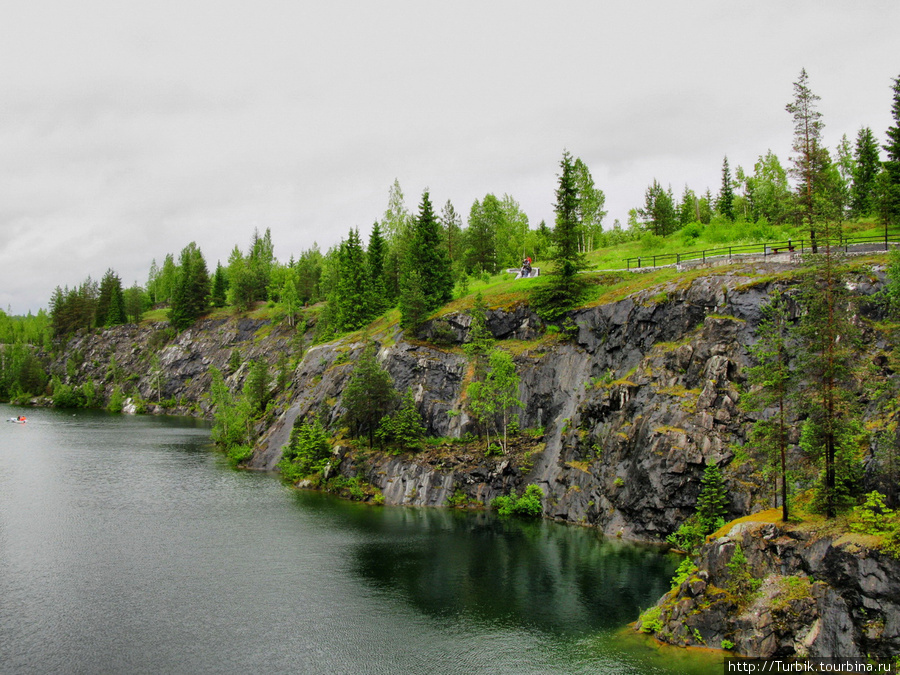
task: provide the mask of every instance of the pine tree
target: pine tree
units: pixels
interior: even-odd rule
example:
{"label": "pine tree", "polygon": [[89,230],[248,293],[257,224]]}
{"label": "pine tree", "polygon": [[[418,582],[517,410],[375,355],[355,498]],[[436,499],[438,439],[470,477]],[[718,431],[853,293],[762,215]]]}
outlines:
{"label": "pine tree", "polygon": [[188,327],[208,310],[210,283],[206,264],[201,251],[195,242],[191,242],[182,250],[179,261],[178,272],[169,312],[169,322],[178,330],[182,330]]}
{"label": "pine tree", "polygon": [[[447,303],[452,297],[453,284],[451,267],[446,251],[443,247],[440,227],[433,210],[427,189],[423,194],[419,209],[419,214],[414,223],[414,233],[401,280],[401,311],[405,325],[418,325],[425,315]],[[417,296],[420,290],[425,311],[415,320],[411,320],[410,312],[420,313],[414,307],[419,301]],[[418,283],[418,291],[413,288]]]}
{"label": "pine tree", "polygon": [[384,274],[386,243],[382,235],[380,224],[376,221],[373,225],[369,238],[366,258],[368,269],[368,274],[371,291],[370,295],[373,306],[373,317],[381,314],[389,305],[389,300],[387,294],[387,286]]}
{"label": "pine tree", "polygon": [[645,206],[640,211],[641,216],[645,219],[647,226],[652,233],[659,236],[667,236],[676,230],[678,223],[671,189],[667,191],[655,180],[645,193]]}
{"label": "pine tree", "polygon": [[787,299],[777,288],[771,295],[769,303],[762,307],[762,320],[757,328],[758,342],[749,349],[757,363],[747,370],[747,380],[752,389],[741,399],[741,404],[746,410],[763,411],[774,408],[776,413],[770,417],[757,420],[751,432],[751,443],[763,449],[768,455],[777,457],[775,462],[779,468],[783,522],[789,519],[787,451],[789,426],[788,421],[791,404],[791,394],[796,383],[790,364],[791,357],[790,340],[791,318]]}
{"label": "pine tree", "polygon": [[701,483],[701,487],[697,502],[697,519],[706,534],[712,533],[718,528],[727,512],[728,500],[727,491],[720,470],[716,464],[708,464],[705,468]]}
{"label": "pine tree", "polygon": [[218,261],[213,278],[211,294],[211,302],[212,306],[217,308],[224,307],[226,303],[228,286],[227,285],[227,277],[225,269]]}
{"label": "pine tree", "polygon": [[346,240],[341,242],[338,253],[339,276],[335,290],[329,298],[329,304],[333,306],[332,319],[338,332],[355,330],[367,324],[375,315],[370,295],[371,287],[364,253],[358,231],[351,229]]}
{"label": "pine tree", "polygon": [[724,157],[722,169],[722,183],[717,204],[718,211],[730,221],[734,221],[735,217],[734,212],[734,200],[733,183],[731,173],[727,156]]}
{"label": "pine tree", "polygon": [[354,368],[349,381],[343,392],[342,403],[345,410],[345,420],[351,430],[357,437],[367,436],[371,448],[375,432],[381,419],[396,407],[397,397],[390,374],[377,363],[376,356],[376,344],[371,342],[365,346]]}
{"label": "pine tree", "polygon": [[120,277],[112,269],[108,269],[100,283],[99,292],[96,308],[96,325],[100,327],[124,324],[127,320]]}
{"label": "pine tree", "polygon": [[884,174],[879,202],[879,210],[885,223],[895,224],[900,223],[900,75],[894,81],[893,87],[892,116],[895,124],[887,129],[886,133],[888,141],[884,146],[887,156],[884,166]]}
{"label": "pine tree", "polygon": [[497,256],[496,235],[497,223],[501,217],[500,201],[492,194],[488,194],[482,201],[475,200],[470,210],[468,221],[468,227],[465,234],[466,241],[465,260],[466,268],[469,272],[494,274],[498,271]]}
{"label": "pine tree", "polygon": [[794,151],[792,174],[798,182],[796,196],[802,218],[806,223],[810,236],[813,254],[818,251],[817,234],[817,223],[821,216],[819,207],[821,187],[824,169],[822,139],[822,131],[824,124],[821,120],[821,114],[816,108],[816,103],[821,98],[812,93],[808,85],[808,76],[803,68],[798,81],[794,83],[794,101],[786,105],[786,109],[794,118],[794,139],[792,147]]}
{"label": "pine tree", "polygon": [[574,173],[574,163],[568,151],[564,151],[560,165],[561,169],[556,192],[556,225],[553,231],[552,239],[554,246],[552,254],[553,266],[545,282],[535,287],[530,300],[540,315],[548,321],[558,321],[583,298],[587,283],[579,273],[585,267],[585,260],[580,250],[581,236],[581,225],[578,215],[578,196]]}
{"label": "pine tree", "polygon": [[802,281],[799,300],[804,311],[795,330],[799,345],[799,368],[808,382],[799,399],[801,412],[806,418],[803,431],[805,449],[816,458],[820,458],[823,466],[821,480],[817,490],[817,499],[828,517],[834,517],[841,504],[847,474],[838,473],[843,467],[837,460],[851,452],[846,431],[856,414],[855,380],[853,376],[858,356],[855,347],[857,329],[852,319],[854,312],[847,284],[847,266],[843,257],[826,245],[825,252],[810,259],[808,270]]}

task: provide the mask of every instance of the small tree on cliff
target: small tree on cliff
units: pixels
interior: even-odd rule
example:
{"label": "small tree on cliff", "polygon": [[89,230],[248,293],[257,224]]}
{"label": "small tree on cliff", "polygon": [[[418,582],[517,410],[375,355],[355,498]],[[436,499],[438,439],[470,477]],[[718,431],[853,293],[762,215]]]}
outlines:
{"label": "small tree on cliff", "polygon": [[772,293],[770,302],[762,308],[762,318],[757,331],[759,341],[749,350],[758,363],[747,371],[747,379],[752,388],[742,400],[743,408],[752,411],[776,410],[772,416],[757,420],[751,432],[751,443],[765,451],[770,457],[777,456],[780,469],[780,485],[782,504],[782,521],[789,520],[787,452],[788,417],[792,406],[791,393],[795,384],[795,378],[789,363],[792,355],[790,345],[791,318],[787,298],[777,289]]}
{"label": "small tree on cliff", "polygon": [[358,437],[365,435],[371,448],[375,433],[382,418],[396,407],[398,397],[389,373],[378,364],[375,354],[375,344],[371,341],[364,349],[352,372],[350,380],[343,393],[342,402],[345,409],[345,420],[354,434]]}
{"label": "small tree on cliff", "polygon": [[727,506],[728,502],[727,491],[720,470],[716,464],[707,464],[701,482],[701,488],[697,503],[697,519],[706,534],[711,533],[722,525],[724,517],[727,513]]}
{"label": "small tree on cliff", "polygon": [[578,274],[585,267],[585,261],[580,249],[582,238],[582,224],[579,217],[579,198],[576,182],[574,162],[570,153],[564,151],[560,166],[561,170],[556,195],[556,223],[552,236],[554,246],[552,254],[553,266],[546,281],[536,286],[532,293],[531,302],[542,317],[549,321],[560,321],[566,313],[580,302],[586,289],[585,279]]}

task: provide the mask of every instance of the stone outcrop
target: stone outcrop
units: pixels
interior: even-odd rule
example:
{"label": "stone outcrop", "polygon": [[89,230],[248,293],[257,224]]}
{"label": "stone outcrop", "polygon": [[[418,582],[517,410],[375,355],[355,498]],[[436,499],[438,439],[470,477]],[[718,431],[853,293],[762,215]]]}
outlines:
{"label": "stone outcrop", "polygon": [[[900,560],[872,547],[868,537],[857,535],[832,536],[796,526],[749,520],[735,524],[727,533],[709,542],[700,551],[698,569],[659,601],[658,623],[650,626],[646,619],[635,627],[653,631],[658,639],[677,645],[727,646],[742,655],[753,657],[809,656],[814,657],[894,657],[900,648]],[[739,567],[731,563],[739,547],[747,562]]]}

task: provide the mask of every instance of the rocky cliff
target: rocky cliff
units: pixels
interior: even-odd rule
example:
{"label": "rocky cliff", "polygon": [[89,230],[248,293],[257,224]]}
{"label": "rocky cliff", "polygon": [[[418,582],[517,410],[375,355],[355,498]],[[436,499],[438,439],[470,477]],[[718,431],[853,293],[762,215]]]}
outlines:
{"label": "rocky cliff", "polygon": [[[786,284],[777,265],[698,271],[656,287],[578,309],[568,332],[550,332],[525,304],[488,310],[488,328],[513,355],[520,375],[520,427],[531,430],[532,445],[505,458],[452,450],[399,456],[337,448],[338,470],[347,475],[362,474],[381,489],[388,504],[442,506],[450,500],[486,504],[495,496],[535,483],[543,487],[545,516],[594,526],[611,535],[659,543],[694,511],[704,467],[713,462],[722,468],[729,494],[729,517],[738,518],[771,506],[772,489],[742,451],[753,419],[739,407],[741,386],[763,306],[773,288]],[[898,647],[898,564],[872,549],[770,525],[740,527],[706,546],[699,571],[662,601],[660,637],[676,643],[717,645],[730,639],[739,653],[761,655],[789,653],[830,654],[881,653]],[[260,438],[249,466],[272,471],[296,421],[314,412],[331,427],[340,427],[342,393],[363,345],[357,335],[312,347],[310,333],[258,320],[232,318],[206,321],[176,336],[163,326],[121,327],[71,340],[53,368],[73,386],[92,379],[109,394],[115,385],[133,388],[152,407],[157,399],[167,399],[168,412],[209,416],[209,367],[220,368],[232,389],[240,389],[251,359],[266,359],[273,370],[287,367],[270,416],[259,424]],[[371,335],[378,345],[378,359],[391,375],[398,390],[411,389],[431,436],[457,438],[474,429],[462,403],[468,368],[461,346],[467,339],[471,318],[464,312],[450,312],[426,324],[415,340],[392,328]],[[722,570],[739,542],[755,575],[765,580],[763,598],[748,606],[717,591],[725,581]],[[883,272],[858,276],[855,293],[871,297],[883,284]],[[777,601],[787,583],[798,593],[798,607],[789,617]],[[888,348],[875,333],[868,334],[873,366],[888,372],[877,352]]]}
{"label": "rocky cliff", "polygon": [[873,548],[869,537],[861,535],[836,535],[809,526],[767,522],[749,518],[735,524],[729,530],[706,544],[699,555],[699,566],[659,602],[658,607],[637,624],[637,628],[654,633],[659,639],[674,644],[719,647],[724,644],[737,653],[753,657],[870,657],[893,658],[900,649],[900,560]]}

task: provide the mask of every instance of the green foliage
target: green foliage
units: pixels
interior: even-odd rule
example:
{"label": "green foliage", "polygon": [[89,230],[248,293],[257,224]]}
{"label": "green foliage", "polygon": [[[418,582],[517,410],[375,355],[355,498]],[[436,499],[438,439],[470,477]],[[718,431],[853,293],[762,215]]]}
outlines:
{"label": "green foliage", "polygon": [[720,648],[723,650],[729,651],[733,649],[736,645],[730,640],[726,639],[722,639],[720,643]]}
{"label": "green foliage", "polygon": [[229,372],[234,373],[241,367],[242,363],[242,358],[240,352],[238,348],[234,348],[231,353],[228,362],[228,366]]}
{"label": "green foliage", "polygon": [[645,194],[645,207],[639,211],[645,222],[646,229],[654,235],[662,237],[670,235],[677,230],[679,224],[671,189],[666,190],[654,179],[652,184],[648,188]]}
{"label": "green foliage", "polygon": [[41,359],[37,354],[33,346],[21,341],[8,345],[0,345],[0,400],[9,400],[22,397],[28,394],[35,395],[42,394],[47,384],[48,376]]}
{"label": "green foliage", "polygon": [[508,446],[508,427],[513,410],[519,405],[518,392],[520,379],[511,356],[505,351],[495,348],[489,355],[489,369],[483,381],[471,381],[466,390],[468,410],[484,432],[487,447],[490,448],[490,434],[493,429],[501,439],[501,448],[504,454]]}
{"label": "green foliage", "polygon": [[451,300],[453,287],[452,270],[446,248],[442,246],[443,238],[438,220],[434,213],[427,189],[423,194],[418,216],[414,222],[412,241],[407,253],[400,282],[400,306],[403,328],[414,332],[427,315]]}
{"label": "green foliage", "polygon": [[211,380],[210,397],[215,409],[213,426],[211,432],[212,440],[227,451],[232,447],[252,445],[253,433],[254,411],[250,402],[246,396],[235,397],[228,388],[219,370],[211,366],[210,370]]}
{"label": "green foliage", "polygon": [[727,513],[728,498],[727,491],[719,469],[716,464],[708,464],[705,468],[701,483],[701,489],[698,497],[696,517],[698,523],[703,530],[705,535],[711,533],[724,523],[723,518]]}
{"label": "green foliage", "polygon": [[349,477],[342,475],[336,475],[328,480],[325,485],[325,489],[329,492],[336,494],[341,497],[355,501],[367,501],[371,500],[372,504],[380,505],[384,503],[384,497],[380,489],[366,482],[362,477],[358,476]]}
{"label": "green foliage", "polygon": [[268,363],[263,359],[251,361],[248,375],[243,388],[243,395],[254,414],[264,410],[270,398],[270,393],[269,388],[271,381]]}
{"label": "green foliage", "polygon": [[728,590],[737,597],[744,603],[748,601],[750,595],[758,590],[762,582],[761,579],[754,577],[749,568],[748,561],[740,545],[736,543],[734,551],[731,558],[726,566],[729,571]]}
{"label": "green foliage", "polygon": [[397,402],[397,395],[390,375],[376,360],[376,344],[371,342],[366,345],[356,363],[342,397],[342,404],[345,410],[345,421],[353,434],[357,437],[367,436],[371,448],[380,421],[393,410]]}
{"label": "green foliage", "polygon": [[900,75],[894,81],[892,87],[892,106],[891,111],[894,124],[886,130],[887,142],[884,147],[887,157],[883,165],[884,169],[879,176],[878,189],[878,212],[884,222],[895,224],[900,223]]}
{"label": "green foliage", "polygon": [[169,321],[176,330],[182,330],[190,326],[208,310],[210,283],[207,266],[199,247],[193,241],[182,250],[174,289],[172,294],[171,305],[169,312]]}
{"label": "green foliage", "polygon": [[121,388],[117,384],[114,388],[107,405],[107,411],[114,413],[121,413],[124,407],[125,396]]}
{"label": "green foliage", "polygon": [[756,421],[751,432],[751,444],[760,449],[767,455],[770,466],[779,468],[782,503],[782,519],[787,521],[789,517],[789,494],[787,456],[788,415],[793,408],[790,395],[796,388],[796,377],[790,367],[792,353],[790,339],[790,314],[787,299],[779,290],[772,292],[770,302],[762,307],[762,318],[757,331],[759,341],[749,349],[757,364],[747,370],[747,381],[752,388],[740,403],[745,410],[760,411],[774,408],[775,414],[768,418],[762,418]]}
{"label": "green foliage", "polygon": [[639,618],[641,626],[641,632],[648,634],[652,634],[659,633],[664,628],[661,618],[661,608],[658,604],[643,611]]}
{"label": "green foliage", "polygon": [[856,141],[854,157],[855,163],[850,199],[851,212],[854,217],[863,217],[871,215],[875,212],[877,203],[877,176],[881,168],[878,145],[875,136],[870,127],[864,127],[859,130]]}
{"label": "green foliage", "polygon": [[73,388],[72,386],[62,383],[58,377],[54,376],[52,380],[52,398],[53,406],[59,408],[81,408],[86,407],[86,402],[84,392],[79,388]]}
{"label": "green foliage", "polygon": [[854,447],[856,434],[852,428],[858,416],[858,407],[856,370],[860,354],[856,347],[859,331],[854,319],[856,312],[847,284],[848,269],[844,258],[828,247],[822,255],[810,256],[809,270],[802,279],[799,300],[804,309],[794,333],[798,342],[798,367],[808,384],[802,391],[799,400],[800,413],[806,416],[802,432],[802,445],[809,455],[822,463],[822,478],[817,489],[817,500],[828,517],[833,517],[854,477],[847,474],[839,475],[839,471],[852,469],[858,446]]}
{"label": "green foliage", "polygon": [[311,474],[322,472],[330,461],[332,448],[330,439],[318,419],[314,417],[311,421],[298,419],[295,423],[291,433],[289,444],[283,450],[283,454],[278,466],[284,480],[293,483]]}
{"label": "green foliage", "polygon": [[246,462],[252,457],[253,451],[253,447],[250,445],[234,445],[227,448],[226,455],[232,466],[237,466]]}
{"label": "green foliage", "polygon": [[517,515],[527,517],[540,517],[543,512],[542,500],[544,496],[543,490],[537,485],[532,484],[526,487],[525,491],[521,496],[509,495],[500,495],[492,500],[490,505],[502,516]]}
{"label": "green foliage", "polygon": [[97,327],[112,326],[122,324],[127,321],[123,293],[120,277],[109,268],[100,283],[99,292],[96,307],[95,319]]}
{"label": "green foliage", "polygon": [[561,171],[556,192],[556,225],[553,231],[552,240],[554,246],[551,255],[553,267],[543,282],[536,285],[531,295],[531,304],[543,319],[550,322],[558,322],[573,308],[581,302],[586,291],[586,280],[579,273],[585,266],[585,260],[581,251],[582,237],[582,225],[579,214],[579,199],[572,156],[565,150],[560,165]]}
{"label": "green foliage", "polygon": [[867,494],[864,504],[855,507],[851,513],[850,522],[851,530],[865,534],[879,536],[883,538],[882,548],[896,558],[900,558],[900,513],[888,507],[885,502],[884,495],[876,490]]}
{"label": "green foliage", "polygon": [[337,260],[337,283],[329,298],[330,317],[334,330],[339,333],[355,330],[369,323],[382,303],[373,301],[370,274],[358,230],[351,229],[347,238],[339,244]]}
{"label": "green foliage", "polygon": [[691,557],[686,557],[680,563],[671,581],[671,588],[674,589],[679,587],[684,582],[689,579],[698,571],[698,567],[693,561]]}
{"label": "green foliage", "polygon": [[703,526],[701,526],[695,514],[682,523],[675,532],[667,536],[666,541],[674,547],[691,555],[695,555],[699,550],[705,540],[706,533]]}
{"label": "green foliage", "polygon": [[473,368],[473,380],[479,381],[483,380],[487,373],[489,356],[497,342],[487,326],[487,308],[484,302],[482,294],[478,292],[475,297],[473,306],[468,312],[472,319],[468,335],[468,341],[462,346]]}
{"label": "green foliage", "polygon": [[396,411],[382,418],[375,433],[376,438],[380,445],[390,447],[396,452],[407,452],[419,450],[421,446],[421,440],[425,436],[426,430],[422,417],[416,406],[412,391],[408,388],[402,397],[400,406]]}

